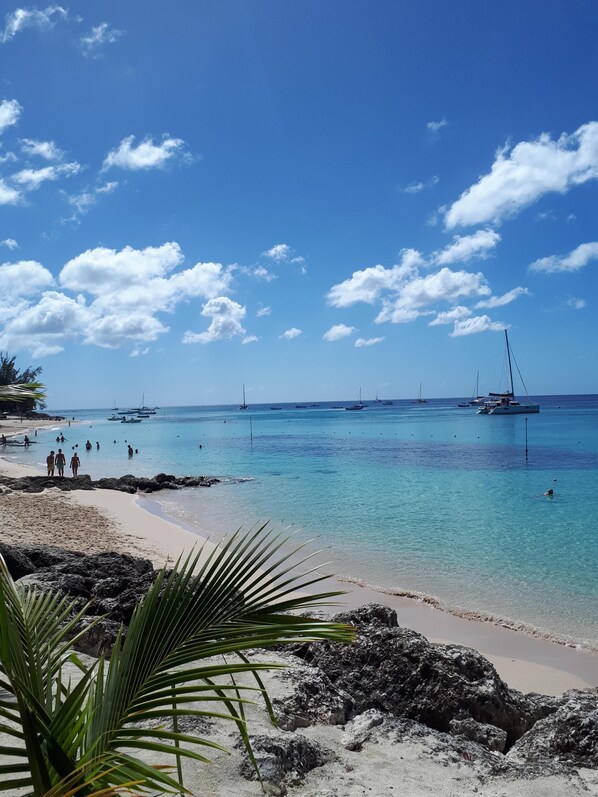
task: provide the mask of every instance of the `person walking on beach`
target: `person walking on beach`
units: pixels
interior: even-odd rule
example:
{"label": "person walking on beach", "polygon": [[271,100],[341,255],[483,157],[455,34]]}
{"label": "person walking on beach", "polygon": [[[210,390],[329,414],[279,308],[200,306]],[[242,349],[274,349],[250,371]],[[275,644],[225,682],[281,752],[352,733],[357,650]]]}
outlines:
{"label": "person walking on beach", "polygon": [[61,448],[59,448],[57,453],[55,457],[55,464],[58,471],[58,476],[62,478],[64,475],[64,470],[66,463],[66,459],[63,453]]}
{"label": "person walking on beach", "polygon": [[71,459],[70,463],[70,467],[72,471],[72,476],[75,477],[78,475],[78,469],[80,465],[80,461],[76,450]]}
{"label": "person walking on beach", "polygon": [[52,449],[46,459],[47,465],[47,476],[54,476],[55,466],[55,457],[54,452]]}

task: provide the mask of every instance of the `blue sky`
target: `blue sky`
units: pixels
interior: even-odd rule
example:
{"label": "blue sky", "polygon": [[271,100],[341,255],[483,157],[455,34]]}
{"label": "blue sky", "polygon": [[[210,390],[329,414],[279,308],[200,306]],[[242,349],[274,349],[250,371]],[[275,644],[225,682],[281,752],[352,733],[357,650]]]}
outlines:
{"label": "blue sky", "polygon": [[166,5],[149,0],[88,2],[68,5],[6,5],[0,33],[0,349],[16,355],[19,366],[41,365],[51,407],[125,406],[141,398],[157,405],[238,403],[245,382],[248,402],[355,399],[361,386],[364,397],[415,397],[421,380],[426,397],[468,396],[479,369],[481,390],[498,390],[503,358],[502,330],[506,327],[530,394],[597,392],[598,142],[598,5],[593,2],[411,2],[183,0]]}

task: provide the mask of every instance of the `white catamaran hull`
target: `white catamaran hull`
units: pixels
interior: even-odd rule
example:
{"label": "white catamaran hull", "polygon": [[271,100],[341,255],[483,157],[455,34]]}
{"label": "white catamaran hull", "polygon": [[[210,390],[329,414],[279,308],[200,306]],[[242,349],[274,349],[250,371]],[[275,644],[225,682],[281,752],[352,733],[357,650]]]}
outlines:
{"label": "white catamaran hull", "polygon": [[540,409],[539,404],[522,404],[518,402],[509,402],[508,404],[495,406],[489,409],[487,414],[496,415],[530,414],[535,413],[539,413]]}

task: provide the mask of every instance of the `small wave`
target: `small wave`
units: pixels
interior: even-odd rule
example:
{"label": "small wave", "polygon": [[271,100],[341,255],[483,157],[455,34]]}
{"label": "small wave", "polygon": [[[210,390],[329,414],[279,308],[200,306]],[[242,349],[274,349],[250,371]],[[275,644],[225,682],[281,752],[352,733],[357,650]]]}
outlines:
{"label": "small wave", "polygon": [[238,484],[255,481],[255,477],[245,477],[223,476],[218,477],[220,484]]}
{"label": "small wave", "polygon": [[576,640],[564,637],[540,627],[489,612],[468,609],[446,603],[436,596],[412,590],[387,588],[369,584],[361,579],[336,575],[335,580],[379,593],[413,600],[457,617],[478,622],[484,622],[567,647],[592,653],[598,653],[598,645],[595,641],[583,640]]}

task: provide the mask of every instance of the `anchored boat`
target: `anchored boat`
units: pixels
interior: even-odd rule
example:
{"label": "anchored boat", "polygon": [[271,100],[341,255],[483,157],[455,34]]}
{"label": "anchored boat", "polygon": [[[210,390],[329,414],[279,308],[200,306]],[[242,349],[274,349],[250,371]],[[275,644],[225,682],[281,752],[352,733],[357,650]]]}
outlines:
{"label": "anchored boat", "polygon": [[[505,328],[505,340],[508,366],[509,380],[508,390],[501,393],[489,393],[489,398],[479,410],[478,408],[478,414],[499,415],[529,414],[539,413],[540,407],[539,403],[527,402],[521,402],[515,399],[514,390],[512,368],[512,355],[508,337],[508,333]],[[526,389],[520,374],[519,374],[525,390]]]}

